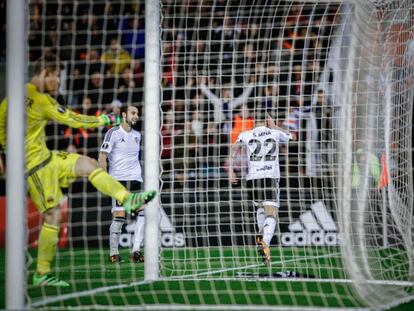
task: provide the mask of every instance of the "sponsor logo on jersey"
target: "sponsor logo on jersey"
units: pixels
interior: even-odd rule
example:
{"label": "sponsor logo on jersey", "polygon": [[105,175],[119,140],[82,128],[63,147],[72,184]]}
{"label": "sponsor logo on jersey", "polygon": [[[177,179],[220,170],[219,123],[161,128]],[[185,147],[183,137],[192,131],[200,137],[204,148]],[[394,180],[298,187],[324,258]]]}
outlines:
{"label": "sponsor logo on jersey", "polygon": [[332,246],[341,244],[341,237],[337,230],[337,226],[331,215],[327,210],[323,202],[319,201],[311,205],[311,210],[305,212],[299,216],[299,219],[289,225],[289,232],[285,232],[281,234],[281,243],[285,246],[308,246],[312,245],[317,246]]}
{"label": "sponsor logo on jersey", "polygon": [[[160,208],[160,219],[161,241],[161,247],[185,247],[185,238],[183,233],[179,233],[175,232],[175,228],[168,217],[163,208]],[[134,230],[136,222],[134,221],[126,226],[126,233],[122,233],[120,239],[120,247],[132,247],[132,243]]]}
{"label": "sponsor logo on jersey", "polygon": [[61,114],[65,113],[66,109],[64,107],[60,106],[58,106],[57,110],[59,110],[57,111],[61,113]]}

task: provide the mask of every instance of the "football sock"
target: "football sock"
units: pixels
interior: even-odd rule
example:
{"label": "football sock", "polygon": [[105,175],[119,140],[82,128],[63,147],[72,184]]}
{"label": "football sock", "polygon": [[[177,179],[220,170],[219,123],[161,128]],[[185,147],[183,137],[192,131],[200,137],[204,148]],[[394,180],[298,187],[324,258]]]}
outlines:
{"label": "football sock", "polygon": [[50,273],[51,269],[51,264],[53,260],[55,255],[58,242],[58,236],[60,228],[56,226],[44,223],[40,232],[38,242],[38,254],[36,274],[45,274]]}
{"label": "football sock", "polygon": [[257,215],[256,213],[257,219],[257,224],[259,232],[262,233],[264,224],[265,223],[265,219],[264,208],[263,209],[262,207],[257,209]]}
{"label": "football sock", "polygon": [[122,228],[124,221],[125,220],[118,218],[114,218],[116,219],[113,219],[111,224],[110,227],[110,235],[109,239],[110,247],[110,256],[117,255],[119,254],[119,241]]}
{"label": "football sock", "polygon": [[138,214],[137,219],[135,226],[133,242],[133,247],[132,252],[140,251],[140,248],[142,243],[144,239],[145,227],[145,220],[144,211],[140,211]]}
{"label": "football sock", "polygon": [[95,187],[98,190],[102,193],[110,196],[120,202],[122,202],[128,197],[129,193],[121,183],[116,180],[105,171],[101,168],[98,168],[91,172],[91,173],[88,177],[88,179]]}
{"label": "football sock", "polygon": [[270,245],[270,243],[274,234],[275,229],[276,225],[276,221],[274,217],[270,216],[267,216],[265,220],[263,230],[263,241],[268,245]]}

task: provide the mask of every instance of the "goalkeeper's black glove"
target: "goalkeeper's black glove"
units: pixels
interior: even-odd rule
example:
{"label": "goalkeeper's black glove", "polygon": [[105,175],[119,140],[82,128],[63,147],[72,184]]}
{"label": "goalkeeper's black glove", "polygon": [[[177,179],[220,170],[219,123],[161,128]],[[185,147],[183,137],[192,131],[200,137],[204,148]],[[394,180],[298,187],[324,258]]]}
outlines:
{"label": "goalkeeper's black glove", "polygon": [[122,116],[111,113],[109,114],[102,114],[100,117],[103,122],[103,125],[108,126],[116,126],[120,125],[121,121],[121,117]]}

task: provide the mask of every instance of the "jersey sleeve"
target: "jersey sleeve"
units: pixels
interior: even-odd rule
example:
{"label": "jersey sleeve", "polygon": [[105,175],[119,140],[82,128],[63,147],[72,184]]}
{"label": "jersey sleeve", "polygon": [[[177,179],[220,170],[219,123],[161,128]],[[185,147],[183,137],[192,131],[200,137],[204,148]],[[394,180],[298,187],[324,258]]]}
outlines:
{"label": "jersey sleeve", "polygon": [[47,118],[58,122],[64,124],[73,128],[95,128],[104,125],[104,121],[100,117],[78,114],[62,106],[54,99],[50,95],[45,95],[46,98],[45,103],[43,106],[43,111]]}
{"label": "jersey sleeve", "polygon": [[0,143],[4,149],[6,148],[7,136],[6,137],[7,125],[7,100],[5,99],[1,102],[0,107]]}
{"label": "jersey sleeve", "polygon": [[240,144],[240,145],[244,143],[244,132],[243,132],[239,134],[235,142],[236,144]]}
{"label": "jersey sleeve", "polygon": [[115,142],[113,133],[115,128],[111,128],[105,135],[104,140],[101,146],[100,151],[100,152],[104,152],[109,154],[112,150]]}
{"label": "jersey sleeve", "polygon": [[278,130],[273,130],[275,131],[279,141],[282,142],[286,142],[292,139],[292,137],[290,133],[286,133],[282,131]]}

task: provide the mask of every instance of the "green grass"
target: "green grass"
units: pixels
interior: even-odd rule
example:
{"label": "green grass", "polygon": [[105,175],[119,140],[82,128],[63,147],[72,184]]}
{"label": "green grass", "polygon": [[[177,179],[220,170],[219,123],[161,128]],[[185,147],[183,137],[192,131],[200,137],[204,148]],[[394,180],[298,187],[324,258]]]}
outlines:
{"label": "green grass", "polygon": [[[71,283],[71,287],[63,288],[34,287],[28,284],[28,295],[32,307],[45,307],[62,309],[73,306],[82,306],[86,309],[106,309],[110,304],[120,308],[130,305],[158,304],[215,305],[229,305],[233,304],[244,305],[294,306],[339,307],[363,307],[349,283],[342,283],[337,280],[345,279],[338,248],[275,248],[272,252],[272,266],[269,270],[260,262],[255,249],[250,247],[209,248],[177,250],[163,249],[160,274],[168,278],[155,282],[144,282],[144,263],[137,264],[127,261],[118,265],[108,264],[107,259],[107,250],[91,249],[77,249],[76,251],[60,250],[55,265],[57,276]],[[294,271],[308,278],[306,282],[289,279],[266,278],[269,274],[278,271]],[[393,250],[388,250],[382,255],[387,258],[393,258],[393,262],[405,259]],[[35,251],[30,249],[29,257],[29,277],[34,271],[35,265],[34,261]],[[1,275],[2,292],[0,308],[5,308],[4,282],[5,274],[3,269]],[[414,310],[414,302],[397,307],[392,310]],[[1,250],[1,266],[4,267],[4,250]],[[314,278],[337,281],[317,282]],[[127,260],[128,254],[126,250],[120,254]],[[389,263],[385,259],[384,267]]]}

